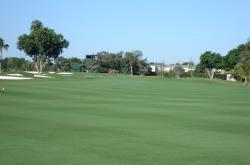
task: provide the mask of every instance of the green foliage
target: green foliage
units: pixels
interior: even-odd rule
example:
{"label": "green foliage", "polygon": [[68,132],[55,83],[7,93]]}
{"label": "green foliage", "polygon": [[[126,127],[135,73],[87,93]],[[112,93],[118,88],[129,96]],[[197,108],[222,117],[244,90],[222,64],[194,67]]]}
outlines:
{"label": "green foliage", "polygon": [[235,72],[237,73],[245,79],[245,84],[247,84],[248,80],[249,78],[250,80],[250,61],[247,61],[239,63],[235,66]]}
{"label": "green foliage", "polygon": [[63,35],[59,34],[57,34],[54,30],[43,26],[41,22],[36,20],[37,21],[33,21],[30,29],[31,29],[30,33],[19,36],[17,46],[19,50],[23,51],[34,60],[38,73],[42,72],[42,70],[45,64],[48,60],[49,59],[55,59],[63,52],[63,48],[67,48],[69,46],[69,42],[65,39],[64,39]]}
{"label": "green foliage", "polygon": [[122,65],[123,59],[123,52],[115,53],[111,53],[103,51],[104,52],[100,52],[95,55],[98,57],[99,64],[101,69],[102,68],[104,68],[100,70],[103,72],[106,72],[107,73],[109,69],[115,70],[119,72],[120,72],[123,64]]}
{"label": "green foliage", "polygon": [[224,80],[228,79],[227,78],[227,74],[218,73],[216,72],[214,77],[217,79]]}
{"label": "green foliage", "polygon": [[210,79],[212,79],[214,78],[214,74],[217,68],[218,69],[222,68],[222,56],[218,53],[213,52],[209,51],[207,51],[201,55],[200,58],[200,62],[196,68],[196,72],[202,73],[202,72],[204,73],[205,72]]}
{"label": "green foliage", "polygon": [[249,78],[250,80],[250,42],[247,42],[245,45],[245,49],[241,52],[239,60],[240,61],[235,67],[235,69],[234,69],[237,74],[245,79],[245,85],[247,84],[248,80]]}
{"label": "green foliage", "polygon": [[241,62],[250,61],[250,41],[245,44],[246,45],[246,49],[241,53],[240,58]]}
{"label": "green foliage", "polygon": [[233,68],[234,70],[235,65],[239,62],[240,62],[240,55],[245,51],[246,47],[244,44],[239,45],[237,48],[235,48],[229,51],[227,55],[223,57],[223,62],[222,66],[224,70],[231,71]]}
{"label": "green foliage", "polygon": [[184,72],[179,76],[182,78],[186,78],[193,77],[194,73],[193,75],[193,71],[187,71],[189,72]]}
{"label": "green foliage", "polygon": [[78,72],[82,71],[83,65],[83,61],[80,59],[76,57],[69,58],[59,57],[55,60],[54,70],[57,71],[63,71],[72,72],[70,71]]}
{"label": "green foliage", "polygon": [[128,64],[126,65],[131,75],[136,74],[137,74],[138,68],[138,63],[142,56],[142,52],[140,51],[133,51],[129,52],[126,52],[125,55],[125,64]]}
{"label": "green foliage", "polygon": [[200,64],[199,64],[201,69],[204,70],[206,69],[204,68],[211,69],[219,69],[221,67],[222,63],[222,56],[218,53],[213,52],[209,51],[207,51],[201,55],[200,58]]}
{"label": "green foliage", "polygon": [[250,42],[247,42],[249,43],[239,45],[238,47],[233,49],[229,51],[227,55],[223,57],[222,58],[220,54],[208,51],[201,55],[200,60],[200,62],[196,67],[194,74],[194,76],[199,77],[205,72],[210,78],[213,77],[213,73],[214,73],[216,78],[222,79],[225,80],[226,78],[226,74],[216,73],[216,69],[222,69],[226,71],[229,71],[232,75],[233,73],[237,80],[241,79],[238,77],[242,77],[246,80],[246,82],[249,77],[247,76],[249,71],[249,65],[248,61],[250,61]]}
{"label": "green foliage", "polygon": [[196,74],[204,74],[204,72],[205,74],[204,69],[200,63],[196,65],[194,73],[194,74],[198,73]]}
{"label": "green foliage", "polygon": [[198,71],[200,70],[196,70],[193,72],[193,76],[199,78],[206,78],[208,76],[203,72]]}
{"label": "green foliage", "polygon": [[[174,72],[175,71],[171,70],[168,72],[164,72],[164,77],[171,78],[175,78],[176,77]],[[162,74],[162,73],[161,72],[161,74]]]}
{"label": "green foliage", "polygon": [[99,65],[98,60],[94,59],[84,59],[83,62],[81,69],[82,71],[87,72],[98,72],[97,69],[97,68]]}
{"label": "green foliage", "polygon": [[131,66],[132,68],[132,73],[136,75],[151,75],[151,69],[147,63],[147,59],[143,59],[142,57],[143,55],[141,51],[121,52],[116,53],[112,53],[104,51],[100,52],[92,56],[98,57],[94,59],[87,59],[83,60],[82,65],[82,71],[105,73],[109,72],[111,70],[115,73],[124,73],[126,74],[131,73]]}
{"label": "green foliage", "polygon": [[30,69],[30,65],[31,63],[23,58],[11,57],[7,58],[6,57],[3,61],[3,70],[6,71],[23,71],[28,70]]}
{"label": "green foliage", "polygon": [[3,50],[8,50],[9,46],[10,45],[6,44],[2,38],[0,38],[0,52],[1,54]]}
{"label": "green foliage", "polygon": [[35,21],[32,21],[30,29],[32,31],[38,30],[44,28],[43,23],[42,22],[38,20],[33,20]]}
{"label": "green foliage", "polygon": [[7,51],[9,47],[9,45],[5,43],[3,39],[1,37],[0,39],[0,74],[2,71],[2,54],[3,50],[6,50]]}

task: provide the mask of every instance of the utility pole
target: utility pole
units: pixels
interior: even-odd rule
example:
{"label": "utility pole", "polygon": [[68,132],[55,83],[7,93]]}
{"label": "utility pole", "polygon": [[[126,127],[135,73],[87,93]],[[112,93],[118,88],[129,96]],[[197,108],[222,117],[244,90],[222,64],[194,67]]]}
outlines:
{"label": "utility pole", "polygon": [[163,59],[162,63],[161,72],[161,76],[163,79],[164,75],[164,70],[165,64]]}
{"label": "utility pole", "polygon": [[191,55],[189,67],[191,72],[191,77],[193,77],[193,72],[194,64],[192,58],[192,57]]}

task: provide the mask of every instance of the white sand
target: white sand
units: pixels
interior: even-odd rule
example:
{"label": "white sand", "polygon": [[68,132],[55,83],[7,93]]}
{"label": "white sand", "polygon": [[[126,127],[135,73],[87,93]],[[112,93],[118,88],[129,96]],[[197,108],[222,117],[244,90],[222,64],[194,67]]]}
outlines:
{"label": "white sand", "polygon": [[67,72],[60,72],[56,74],[63,75],[73,75],[73,73]]}
{"label": "white sand", "polygon": [[22,77],[24,75],[18,74],[7,74],[7,76],[11,76]]}
{"label": "white sand", "polygon": [[27,73],[34,74],[38,74],[38,72],[34,71],[24,71]]}
{"label": "white sand", "polygon": [[0,80],[28,80],[33,78],[18,77],[14,76],[13,76],[0,76]]}
{"label": "white sand", "polygon": [[47,72],[50,74],[55,74],[55,72]]}
{"label": "white sand", "polygon": [[49,76],[44,75],[34,75],[34,77],[41,78],[54,78]]}

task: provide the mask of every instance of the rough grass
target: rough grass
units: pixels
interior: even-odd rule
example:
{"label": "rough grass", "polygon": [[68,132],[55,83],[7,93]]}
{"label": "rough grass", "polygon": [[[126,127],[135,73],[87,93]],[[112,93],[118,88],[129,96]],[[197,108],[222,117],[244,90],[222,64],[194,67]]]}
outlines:
{"label": "rough grass", "polygon": [[117,76],[76,74],[72,77],[65,77],[59,76],[55,79],[39,79],[19,81],[0,81],[0,88],[5,86],[6,92],[0,94],[0,165],[84,165],[182,165],[250,165],[250,88],[239,84],[220,81],[196,80],[174,80],[155,78]]}

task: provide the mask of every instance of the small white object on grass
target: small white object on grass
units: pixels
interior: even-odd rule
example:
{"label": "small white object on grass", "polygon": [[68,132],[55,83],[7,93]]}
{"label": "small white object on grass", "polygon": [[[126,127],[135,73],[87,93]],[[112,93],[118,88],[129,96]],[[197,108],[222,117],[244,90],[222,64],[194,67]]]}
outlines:
{"label": "small white object on grass", "polygon": [[2,88],[2,92],[5,92],[5,88]]}

